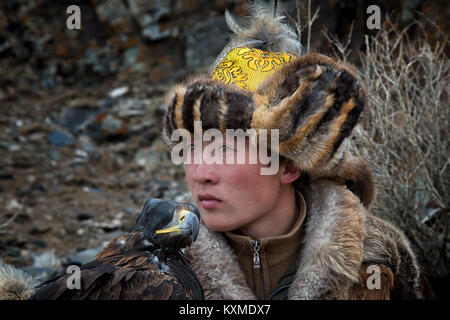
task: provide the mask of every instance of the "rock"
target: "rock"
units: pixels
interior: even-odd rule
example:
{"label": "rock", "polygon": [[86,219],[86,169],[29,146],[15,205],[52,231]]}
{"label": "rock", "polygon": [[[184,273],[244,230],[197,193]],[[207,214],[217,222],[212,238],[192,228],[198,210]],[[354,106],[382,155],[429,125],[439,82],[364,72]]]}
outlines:
{"label": "rock", "polygon": [[156,139],[153,143],[151,147],[147,148],[143,148],[137,151],[134,158],[135,163],[141,167],[147,172],[151,172],[158,171],[163,163],[170,160],[170,155],[167,150],[166,146],[164,144],[161,139]]}
{"label": "rock", "polygon": [[111,232],[119,229],[122,225],[122,221],[121,221],[124,214],[123,212],[118,212],[118,214],[113,218],[106,221],[96,221],[88,220],[84,221],[84,224],[90,227],[100,229],[106,232]]}
{"label": "rock", "polygon": [[45,221],[37,220],[32,223],[32,226],[29,232],[30,234],[35,235],[39,235],[44,234],[48,232],[52,229],[52,225],[47,221]]}
{"label": "rock", "polygon": [[99,111],[99,108],[85,108],[87,107],[79,108],[74,108],[70,107],[72,108],[67,108],[63,115],[62,123],[65,128],[74,134],[78,133],[84,129],[88,125],[90,120],[95,118]]}
{"label": "rock", "polygon": [[94,153],[97,151],[97,147],[94,141],[87,135],[80,135],[77,140],[77,147],[85,152],[89,154],[93,154]]}
{"label": "rock", "polygon": [[130,98],[128,99],[124,99],[114,106],[113,111],[121,118],[126,117],[130,117],[143,116],[147,114],[147,109],[151,104],[151,99],[136,99]]}
{"label": "rock", "polygon": [[78,252],[72,255],[67,258],[68,263],[71,264],[82,265],[92,261],[95,260],[96,256],[103,248],[103,246],[95,248],[87,249]]}
{"label": "rock", "polygon": [[44,140],[45,134],[42,132],[33,132],[35,133],[31,133],[28,137],[29,141],[36,142],[40,142]]}
{"label": "rock", "polygon": [[178,35],[179,31],[177,27],[167,27],[164,25],[152,25],[148,26],[142,30],[142,35],[147,38],[153,41],[159,40],[171,36],[175,37]]}
{"label": "rock", "polygon": [[138,22],[141,27],[144,27],[157,22],[161,18],[170,14],[171,12],[171,5],[170,1],[162,0],[147,1],[145,0],[128,0],[128,4],[131,12]]}
{"label": "rock", "polygon": [[124,95],[129,92],[129,87],[127,86],[122,86],[124,87],[120,87],[116,88],[109,92],[109,94],[108,94],[110,98],[115,99],[119,97]]}
{"label": "rock", "polygon": [[48,134],[48,139],[50,143],[54,146],[58,147],[62,147],[66,145],[71,144],[73,141],[73,139],[68,135],[62,132],[57,131],[53,131]]}
{"label": "rock", "polygon": [[99,102],[97,99],[89,97],[78,97],[73,99],[68,102],[68,106],[71,108],[81,108],[79,109],[86,108],[92,108],[94,109],[99,107]]}
{"label": "rock", "polygon": [[23,210],[24,206],[21,204],[15,199],[12,199],[7,203],[6,208],[8,212],[19,212]]}
{"label": "rock", "polygon": [[23,148],[19,145],[15,144],[10,144],[8,148],[9,151],[21,151],[22,149]]}
{"label": "rock", "polygon": [[18,151],[13,154],[13,159],[12,159],[14,168],[15,167],[24,168],[29,168],[33,166],[33,158],[35,159],[37,157],[33,157],[29,152],[25,151]]}
{"label": "rock", "polygon": [[211,65],[223,48],[230,34],[231,34],[223,16],[209,18],[197,23],[190,28],[186,28],[186,44],[187,48],[185,53],[186,57],[186,63],[188,68],[195,69],[202,67]]}
{"label": "rock", "polygon": [[85,52],[85,58],[79,61],[78,64],[80,67],[80,73],[84,73],[86,74],[93,73],[100,76],[104,77],[109,76],[115,73],[119,70],[120,58],[119,54],[118,56],[117,48],[112,44],[108,42],[105,45],[93,48],[88,48]]}
{"label": "rock", "polygon": [[111,232],[97,235],[98,240],[101,241],[102,241],[102,248],[108,244],[108,243],[117,238],[118,238],[124,234],[124,232],[120,230],[116,230]]}
{"label": "rock", "polygon": [[162,198],[164,194],[164,191],[168,190],[172,185],[172,181],[167,181],[156,179],[152,179],[152,180],[146,183],[145,188],[149,195],[155,198]]}
{"label": "rock", "polygon": [[31,245],[41,248],[47,248],[48,246],[48,244],[43,240],[35,240],[31,242]]}
{"label": "rock", "polygon": [[54,270],[46,268],[42,268],[30,266],[26,266],[28,267],[23,267],[20,269],[31,275],[37,283],[42,283],[54,277],[59,274],[62,270],[58,271],[58,272]]}
{"label": "rock", "polygon": [[27,185],[20,187],[19,191],[15,194],[19,197],[22,198],[30,194],[32,190],[32,186],[28,185]]}
{"label": "rock", "polygon": [[8,250],[8,252],[3,252],[1,253],[5,255],[2,258],[3,262],[9,264],[13,265],[17,267],[25,267],[28,263],[24,257],[20,255],[20,249],[18,254],[14,254],[12,251]]}
{"label": "rock", "polygon": [[192,196],[191,192],[187,191],[189,192],[185,192],[174,197],[174,201],[177,202],[191,202],[192,200]]}
{"label": "rock", "polygon": [[61,268],[62,264],[60,259],[55,255],[55,251],[53,250],[49,250],[39,254],[31,254],[31,255],[33,259],[33,267],[40,268],[44,268],[48,269],[53,270],[56,272],[59,272]]}
{"label": "rock", "polygon": [[113,106],[114,104],[115,103],[111,100],[102,100],[98,102],[98,105],[102,108],[109,108]]}
{"label": "rock", "polygon": [[48,131],[48,127],[45,125],[41,123],[31,123],[33,124],[22,126],[20,127],[19,132],[20,134],[25,135],[30,135],[34,133],[45,133]]}
{"label": "rock", "polygon": [[136,164],[143,168],[147,172],[152,172],[158,169],[160,165],[159,164],[162,160],[162,156],[159,154],[155,153],[152,149],[153,148],[143,148],[138,151],[135,155],[134,160]]}
{"label": "rock", "polygon": [[54,161],[58,161],[60,160],[62,156],[60,152],[59,151],[55,149],[51,149],[48,154],[49,158]]}
{"label": "rock", "polygon": [[31,257],[33,261],[31,267],[30,265],[22,267],[22,270],[32,275],[35,280],[39,283],[46,281],[53,277],[62,272],[62,265],[61,261],[55,254],[54,250],[49,250],[39,254],[30,253],[26,250],[23,250],[23,256]]}
{"label": "rock", "polygon": [[107,0],[109,1],[104,1],[97,5],[95,9],[100,20],[110,27],[116,33],[128,33],[133,31],[131,16],[124,3],[120,0]]}
{"label": "rock", "polygon": [[77,215],[77,220],[82,221],[90,219],[92,219],[94,216],[95,215],[89,212],[82,212]]}
{"label": "rock", "polygon": [[0,170],[0,180],[12,180],[13,178],[13,172],[8,170]]}
{"label": "rock", "polygon": [[118,117],[114,115],[107,113],[101,112],[97,114],[96,118],[87,125],[87,131],[88,135],[98,141],[102,141],[109,138],[118,137],[125,137],[127,132],[127,126],[125,121]]}
{"label": "rock", "polygon": [[166,38],[172,36],[178,36],[178,28],[171,23],[172,13],[172,5],[170,1],[162,0],[147,1],[143,0],[127,0],[132,14],[136,19],[141,29],[141,33],[144,38],[154,41]]}
{"label": "rock", "polygon": [[75,156],[81,158],[85,160],[88,160],[89,159],[89,155],[86,151],[78,149],[76,149],[75,152]]}
{"label": "rock", "polygon": [[121,119],[110,114],[99,114],[97,118],[97,119],[101,124],[101,129],[104,134],[107,138],[109,136],[124,135],[126,132],[126,125]]}
{"label": "rock", "polygon": [[136,224],[136,220],[137,216],[134,216],[128,215],[122,219],[121,225],[121,229],[126,232],[132,232]]}

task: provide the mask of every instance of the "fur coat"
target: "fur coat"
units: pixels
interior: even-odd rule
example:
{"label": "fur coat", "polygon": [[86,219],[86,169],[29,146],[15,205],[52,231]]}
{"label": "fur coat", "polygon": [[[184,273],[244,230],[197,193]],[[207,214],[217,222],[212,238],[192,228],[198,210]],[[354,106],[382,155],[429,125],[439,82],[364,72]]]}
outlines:
{"label": "fur coat", "polygon": [[[295,275],[289,286],[287,299],[419,299],[423,298],[420,282],[420,271],[414,254],[405,236],[391,224],[371,214],[368,210],[375,198],[375,187],[371,172],[362,159],[346,156],[337,167],[335,176],[323,176],[309,177],[309,181],[303,185],[302,191],[307,205],[305,223],[305,233],[299,254],[299,261]],[[190,249],[193,260],[193,267],[202,285],[206,299],[230,299],[234,300],[257,299],[247,284],[235,254],[222,233],[210,231],[202,224],[197,240]],[[373,280],[373,276],[379,276],[378,287]]]}

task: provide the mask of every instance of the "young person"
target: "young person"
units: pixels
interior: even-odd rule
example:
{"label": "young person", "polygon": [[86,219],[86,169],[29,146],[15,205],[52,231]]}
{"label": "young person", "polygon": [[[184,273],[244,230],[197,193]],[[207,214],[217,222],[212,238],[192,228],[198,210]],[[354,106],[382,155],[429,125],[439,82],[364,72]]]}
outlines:
{"label": "young person", "polygon": [[[216,60],[211,76],[194,77],[175,87],[168,96],[163,136],[172,151],[180,140],[174,139],[174,133],[181,130],[195,136],[196,124],[201,123],[203,134],[211,128],[224,134],[218,141],[203,139],[200,144],[192,144],[190,161],[196,154],[201,161],[185,163],[186,177],[194,202],[200,210],[202,223],[198,239],[191,248],[194,269],[201,282],[206,299],[402,299],[423,298],[418,264],[406,238],[394,226],[372,215],[368,211],[375,198],[375,187],[371,170],[364,160],[349,154],[350,135],[366,104],[365,91],[353,68],[319,54],[301,55],[301,46],[292,30],[270,11],[254,5],[249,29],[242,29],[228,14],[227,22],[236,34]],[[244,163],[216,161],[229,155],[238,156],[236,140],[227,139],[227,130],[253,130],[258,138],[275,130],[265,141],[278,140],[278,149],[269,151],[280,157],[275,174],[263,175],[261,170],[269,165],[260,159],[261,140],[245,137]],[[259,155],[256,162],[249,162],[251,153]]]}

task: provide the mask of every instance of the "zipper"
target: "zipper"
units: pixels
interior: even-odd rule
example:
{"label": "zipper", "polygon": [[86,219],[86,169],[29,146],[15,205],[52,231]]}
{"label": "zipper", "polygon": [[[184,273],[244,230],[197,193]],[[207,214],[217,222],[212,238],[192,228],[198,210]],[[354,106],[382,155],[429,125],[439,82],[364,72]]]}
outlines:
{"label": "zipper", "polygon": [[262,270],[261,266],[259,253],[260,247],[260,241],[258,240],[253,242],[253,268],[254,270],[258,269],[259,270],[259,274],[260,286],[262,295],[262,299],[265,300],[264,287],[264,283]]}

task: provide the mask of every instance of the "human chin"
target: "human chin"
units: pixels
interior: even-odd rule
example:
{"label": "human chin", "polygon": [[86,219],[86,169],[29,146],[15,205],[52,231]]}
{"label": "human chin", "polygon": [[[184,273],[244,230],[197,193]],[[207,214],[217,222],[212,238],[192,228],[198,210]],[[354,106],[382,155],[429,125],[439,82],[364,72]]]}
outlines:
{"label": "human chin", "polygon": [[206,227],[210,230],[220,232],[230,231],[235,229],[235,224],[236,224],[230,216],[226,214],[218,212],[210,213],[212,212],[204,212],[203,213],[201,209],[200,210],[201,215]]}

